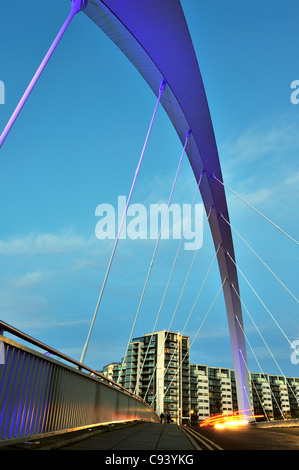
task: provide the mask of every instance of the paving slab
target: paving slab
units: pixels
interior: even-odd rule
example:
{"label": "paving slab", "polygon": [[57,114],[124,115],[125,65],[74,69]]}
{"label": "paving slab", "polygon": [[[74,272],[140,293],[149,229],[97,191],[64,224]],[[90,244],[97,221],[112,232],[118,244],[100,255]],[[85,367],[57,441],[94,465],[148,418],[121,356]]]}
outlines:
{"label": "paving slab", "polygon": [[60,448],[60,450],[111,450],[115,451],[124,450],[132,451],[163,450],[187,450],[194,451],[196,448],[194,444],[186,435],[179,426],[173,424],[139,423],[133,426],[124,427],[121,429],[99,434],[75,443]]}

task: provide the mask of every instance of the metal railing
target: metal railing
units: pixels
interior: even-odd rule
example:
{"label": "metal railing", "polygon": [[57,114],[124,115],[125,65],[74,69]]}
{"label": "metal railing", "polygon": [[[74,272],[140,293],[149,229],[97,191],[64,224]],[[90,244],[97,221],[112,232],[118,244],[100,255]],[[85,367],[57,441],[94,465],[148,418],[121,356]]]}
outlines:
{"label": "metal railing", "polygon": [[[153,409],[143,400],[119,385],[93,370],[6,324],[0,321],[0,444],[14,443],[69,431],[87,428],[103,424],[126,421],[139,420],[158,422],[159,418]],[[30,347],[3,336],[4,331],[24,340]],[[38,347],[41,351],[31,349],[32,346]],[[49,354],[58,358],[54,359]]]}

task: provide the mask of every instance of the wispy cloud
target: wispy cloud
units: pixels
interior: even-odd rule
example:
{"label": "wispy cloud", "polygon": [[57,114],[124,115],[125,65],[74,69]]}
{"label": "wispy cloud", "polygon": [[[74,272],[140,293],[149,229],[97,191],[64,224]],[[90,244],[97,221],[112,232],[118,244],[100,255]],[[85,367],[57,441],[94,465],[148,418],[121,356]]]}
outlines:
{"label": "wispy cloud", "polygon": [[50,233],[32,234],[28,234],[24,236],[18,236],[12,237],[6,241],[0,240],[0,255],[31,255],[40,254],[49,255],[68,252],[80,249],[85,249],[91,246],[95,241],[94,237],[87,239],[80,235],[75,234],[69,231],[59,234]]}
{"label": "wispy cloud", "polygon": [[[294,186],[299,184],[299,170],[292,175],[286,178],[284,182],[286,186]],[[296,188],[297,190],[297,187]]]}
{"label": "wispy cloud", "polygon": [[[269,216],[280,211],[280,216],[286,219],[288,215],[286,209],[286,201],[289,207],[293,207],[299,195],[298,189],[299,173],[297,169],[298,165],[299,140],[296,127],[289,118],[285,116],[276,120],[269,118],[255,124],[248,128],[234,140],[225,142],[220,148],[220,159],[223,171],[224,183],[248,202],[258,209],[269,211]],[[242,203],[227,189],[227,196],[229,203],[229,207],[235,209],[243,207]]]}
{"label": "wispy cloud", "polygon": [[269,166],[275,161],[287,156],[291,152],[297,151],[299,147],[299,142],[296,128],[294,124],[289,122],[286,118],[282,118],[275,121],[272,119],[265,119],[255,124],[248,128],[232,142],[232,141],[224,143],[221,148],[221,153],[223,160],[227,161],[227,159],[231,160],[231,164],[237,166],[241,164],[255,163],[259,161],[264,160],[266,156]]}
{"label": "wispy cloud", "polygon": [[49,281],[55,274],[52,272],[35,271],[33,272],[28,272],[13,281],[13,282],[16,287],[26,288],[34,287],[38,284],[44,283]]}
{"label": "wispy cloud", "polygon": [[[107,250],[105,243],[101,243],[93,236],[87,237],[81,234],[77,234],[70,228],[57,233],[39,233],[19,235],[0,241],[0,257],[1,261],[0,280],[1,285],[0,298],[0,315],[3,320],[20,328],[24,325],[26,331],[30,328],[39,328],[58,327],[70,323],[63,316],[65,312],[60,311],[60,303],[69,299],[69,291],[76,290],[82,294],[86,287],[84,283],[92,278],[92,274],[88,276],[91,261],[94,263],[94,270],[100,271],[102,260],[101,254]],[[81,318],[75,318],[71,321],[86,321]],[[53,316],[60,315],[57,321]]]}

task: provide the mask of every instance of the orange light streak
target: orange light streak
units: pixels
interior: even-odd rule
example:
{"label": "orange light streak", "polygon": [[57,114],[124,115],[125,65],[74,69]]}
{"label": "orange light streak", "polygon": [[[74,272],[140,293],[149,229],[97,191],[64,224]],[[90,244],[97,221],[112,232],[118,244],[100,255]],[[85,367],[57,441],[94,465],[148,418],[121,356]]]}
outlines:
{"label": "orange light streak", "polygon": [[212,426],[216,429],[223,429],[227,427],[237,427],[244,426],[248,425],[250,421],[254,418],[263,417],[263,415],[249,415],[244,412],[252,410],[245,410],[241,412],[235,412],[231,414],[224,414],[218,415],[208,418],[201,423],[199,427]]}

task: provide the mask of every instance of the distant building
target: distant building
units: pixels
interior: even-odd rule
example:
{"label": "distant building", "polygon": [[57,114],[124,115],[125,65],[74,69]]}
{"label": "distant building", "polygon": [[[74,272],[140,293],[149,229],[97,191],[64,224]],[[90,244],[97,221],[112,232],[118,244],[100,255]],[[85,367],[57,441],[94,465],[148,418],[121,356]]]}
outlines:
{"label": "distant building", "polygon": [[146,401],[156,410],[159,415],[163,413],[166,419],[168,412],[172,421],[178,423],[190,417],[190,376],[189,353],[189,338],[176,333],[163,330],[152,334],[147,334],[142,337],[133,339],[129,346],[127,356],[122,363],[115,363],[105,366],[102,372],[103,374],[138,395]]}
{"label": "distant building", "polygon": [[121,369],[121,364],[119,363],[113,363],[106,365],[103,369],[102,374],[110,380],[117,382],[118,380],[119,373]]}
{"label": "distant building", "polygon": [[299,378],[291,377],[286,377],[278,375],[261,374],[251,373],[251,395],[254,408],[256,413],[264,414],[267,419],[299,418]]}
{"label": "distant building", "polygon": [[[211,416],[219,414],[226,414],[238,411],[235,377],[234,371],[228,368],[214,367],[198,364],[189,364],[189,337],[164,330],[133,339],[129,345],[126,358],[122,362],[109,364],[103,368],[102,374],[141,397],[153,407],[159,415],[163,413],[165,418],[169,412],[172,422],[181,423],[192,421],[196,423]],[[249,373],[251,400],[254,414],[263,415],[267,420],[299,417],[299,378],[289,378],[269,374]]]}
{"label": "distant building", "polygon": [[[190,366],[191,394],[191,399],[192,419],[200,421],[216,414],[226,414],[238,411],[237,398],[235,380],[235,375],[233,370],[219,367],[218,368],[195,364]],[[263,415],[265,420],[299,418],[299,378],[289,378],[281,376],[258,373],[249,373],[250,393],[250,398],[255,415]]]}
{"label": "distant building", "polygon": [[191,408],[193,412],[192,415],[193,420],[197,420],[200,421],[214,415],[223,413],[227,414],[238,410],[236,389],[234,372],[229,369],[211,367],[202,365],[195,364],[190,366],[191,386]]}

